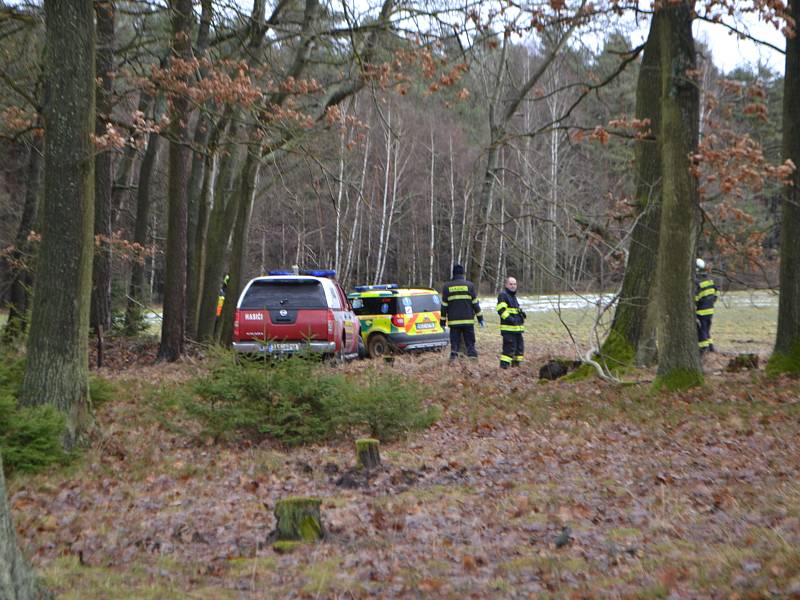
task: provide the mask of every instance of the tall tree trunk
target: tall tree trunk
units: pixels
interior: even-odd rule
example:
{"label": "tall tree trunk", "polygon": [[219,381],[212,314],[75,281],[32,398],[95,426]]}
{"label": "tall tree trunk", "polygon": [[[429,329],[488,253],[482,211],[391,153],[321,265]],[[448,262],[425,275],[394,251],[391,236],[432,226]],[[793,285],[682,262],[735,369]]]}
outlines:
{"label": "tall tree trunk", "polygon": [[[113,170],[113,153],[109,150],[98,152],[95,161],[95,214],[94,218],[95,252],[93,262],[90,325],[96,332],[107,331],[111,326],[111,271],[112,249],[110,242],[112,234],[112,195],[114,179]],[[96,76],[97,80],[95,133],[98,137],[106,134],[107,125],[110,121],[113,105],[115,22],[115,8],[112,1],[95,1],[97,43],[96,50]]]}
{"label": "tall tree trunk", "polygon": [[[363,218],[361,216],[361,207],[364,202],[364,193],[366,176],[367,172],[370,146],[370,139],[368,136],[365,141],[364,154],[361,175],[357,195],[355,202],[355,216],[353,224],[353,228],[349,237],[346,264],[344,275],[342,282],[346,284],[350,282],[352,278],[352,272],[351,267],[354,248],[359,248]],[[359,270],[357,264],[355,281],[359,281]],[[361,253],[358,252],[357,263],[360,261]]]}
{"label": "tall tree trunk", "polygon": [[[254,144],[259,150],[252,149],[245,160],[239,177],[235,176],[235,163],[232,153],[228,153],[222,163],[214,196],[214,207],[209,219],[209,228],[203,267],[201,294],[199,305],[197,332],[197,339],[208,342],[214,340],[217,321],[215,317],[218,297],[218,291],[223,279],[232,229],[239,213],[239,203],[243,197],[242,191],[245,186],[255,189],[256,181],[249,182],[248,175],[257,176],[258,170],[252,168],[251,160],[257,160],[260,156],[260,144],[253,143],[255,124],[251,122],[247,130],[248,141]],[[263,28],[265,21],[265,0],[254,0],[250,20],[250,37],[247,50],[254,56],[258,56],[263,43]],[[238,298],[230,283],[225,295],[235,301],[226,303],[228,313],[223,309],[223,315],[229,314],[231,331],[233,324],[233,313],[231,309]],[[237,124],[240,120],[234,115],[230,138],[235,140],[239,130]],[[236,180],[237,189],[230,193],[223,192]]]}
{"label": "tall tree trunk", "polygon": [[44,204],[42,238],[38,259],[26,367],[19,400],[26,405],[51,404],[66,414],[67,422],[64,441],[66,448],[72,447],[88,421],[89,413],[88,376],[88,333],[93,246],[94,192],[94,162],[90,134],[94,130],[95,108],[95,50],[93,2],[89,0],[66,2],[45,1],[46,44],[44,71],[46,86],[44,107],[45,139]]}
{"label": "tall tree trunk", "polygon": [[[136,162],[139,152],[136,144],[128,144],[124,150],[123,155],[115,169],[115,182],[112,191],[112,232],[118,221],[123,206],[131,195]],[[153,96],[143,89],[140,93],[138,104],[138,111],[146,115],[150,111],[153,101]]]}
{"label": "tall tree trunk", "polygon": [[452,133],[449,136],[449,153],[448,157],[449,167],[449,182],[450,204],[449,232],[450,234],[450,252],[448,270],[456,262],[455,247],[455,227],[454,223],[456,218],[455,197],[454,164],[453,157],[454,159],[452,139]]}
{"label": "tall tree trunk", "polygon": [[[203,272],[201,278],[202,283],[197,322],[197,340],[209,342],[214,338],[218,294],[226,269],[228,245],[238,210],[239,191],[236,187],[240,182],[236,175],[237,166],[236,153],[228,152],[222,157],[215,183],[213,196],[214,202],[209,217],[208,231],[203,258]],[[239,128],[235,120],[230,127],[229,139],[235,140],[239,133]]]}
{"label": "tall tree trunk", "polygon": [[661,60],[661,102],[662,120],[660,132],[663,177],[661,222],[657,265],[658,313],[657,329],[659,356],[656,386],[677,389],[687,388],[703,382],[698,350],[692,290],[694,254],[699,218],[697,182],[691,170],[690,157],[697,152],[699,119],[699,94],[693,75],[696,65],[690,5],[684,0],[679,4],[661,8],[653,17],[659,19]]}
{"label": "tall tree trunk", "polygon": [[8,501],[3,470],[2,458],[0,456],[0,597],[4,600],[40,600],[53,597],[40,584],[36,576],[17,545],[15,529],[12,522]]}
{"label": "tall tree trunk", "polygon": [[11,256],[9,272],[9,293],[8,306],[9,312],[7,324],[3,332],[3,343],[12,343],[27,327],[26,314],[28,309],[30,288],[33,283],[31,270],[33,266],[30,262],[31,250],[28,238],[35,223],[40,189],[42,165],[41,148],[38,138],[34,138],[31,143],[26,170],[26,183],[22,216],[17,231],[14,250]]}
{"label": "tall tree trunk", "polygon": [[[187,300],[186,333],[189,338],[196,338],[197,304],[194,300],[197,296],[200,275],[198,251],[202,251],[202,246],[198,241],[202,197],[206,178],[205,174],[207,163],[205,155],[214,126],[214,122],[210,112],[214,103],[209,100],[204,105],[197,120],[194,135],[191,168],[189,181],[187,225],[187,275],[186,292]],[[203,58],[209,45],[210,37],[210,26],[213,14],[213,4],[211,0],[203,0],[196,46],[196,55]],[[207,74],[207,68],[201,66],[200,77],[205,78]]]}
{"label": "tall tree trunk", "polygon": [[435,217],[434,206],[435,202],[434,183],[435,149],[433,127],[431,127],[430,135],[431,149],[430,174],[430,211],[429,216],[430,222],[429,245],[429,287],[433,288],[434,272],[435,236]]}
{"label": "tall tree trunk", "polygon": [[[655,286],[661,210],[661,164],[660,139],[645,139],[636,141],[635,150],[636,219],[632,233],[625,272],[617,306],[609,334],[601,349],[600,354],[607,367],[612,369],[631,364],[652,364],[656,357],[656,303]],[[651,24],[638,77],[636,96],[636,119],[650,119],[650,130],[656,138],[660,138],[661,115],[660,98],[661,94],[660,37],[658,26],[662,19],[653,18]]]}
{"label": "tall tree trunk", "polygon": [[381,266],[383,262],[383,256],[388,246],[388,240],[385,234],[387,215],[389,188],[391,166],[393,130],[392,127],[392,108],[390,104],[387,110],[387,119],[385,127],[386,153],[382,200],[382,207],[380,225],[378,240],[378,250],[373,284],[380,284]]}
{"label": "tall tree trunk", "polygon": [[[506,97],[502,95],[504,91],[504,77],[507,67],[508,38],[504,36],[497,70],[492,85],[492,94],[489,104],[489,120],[490,142],[480,196],[478,202],[480,210],[476,210],[473,219],[476,231],[467,254],[469,261],[468,273],[471,280],[480,288],[488,244],[488,227],[492,210],[494,186],[497,180],[497,172],[499,161],[499,151],[504,144],[509,124],[524,100],[542,78],[578,25],[580,20],[576,18],[553,46],[536,71]],[[587,0],[582,1],[577,13],[582,12]]]}
{"label": "tall tree trunk", "polygon": [[243,287],[246,264],[246,253],[249,237],[249,228],[255,194],[257,189],[261,163],[257,151],[257,140],[253,140],[253,150],[247,157],[237,192],[240,196],[236,221],[233,231],[228,286],[226,292],[226,298],[230,300],[225,302],[219,322],[219,341],[224,347],[232,344],[234,315],[236,303]]}
{"label": "tall tree trunk", "polygon": [[[150,222],[151,204],[151,181],[162,142],[160,135],[155,132],[150,132],[147,145],[140,167],[137,188],[137,195],[136,218],[134,230],[134,243],[143,249],[148,247],[148,234]],[[132,264],[125,319],[126,330],[130,333],[137,333],[142,327],[142,309],[148,304],[149,294],[145,293],[146,286],[145,259],[143,255],[140,260],[136,260]]]}
{"label": "tall tree trunk", "polygon": [[[196,223],[188,225],[194,234],[189,241],[190,252],[187,257],[189,264],[187,287],[187,334],[190,339],[197,339],[197,335],[201,293],[203,289],[205,257],[208,229],[215,179],[218,175],[218,150],[220,138],[224,135],[230,121],[231,113],[226,113],[219,121],[215,123],[206,141],[206,151],[202,158],[205,164],[201,170],[202,178],[199,195],[196,200]],[[193,166],[192,174],[194,178],[195,170]],[[190,201],[190,212],[193,210]]]}
{"label": "tall tree trunk", "polygon": [[479,198],[479,209],[474,211],[474,218],[480,217],[480,222],[475,223],[475,229],[471,244],[472,248],[468,271],[470,279],[479,287],[483,277],[484,267],[488,246],[488,228],[493,207],[494,192],[499,165],[500,149],[500,140],[503,136],[502,131],[493,129],[491,133],[492,140],[488,151],[486,171],[485,171]]}
{"label": "tall tree trunk", "polygon": [[[800,374],[800,170],[800,105],[800,39],[795,35],[786,39],[785,67],[783,105],[783,135],[782,152],[784,160],[791,160],[797,167],[792,175],[792,184],[784,187],[782,206],[781,235],[780,289],[778,326],[774,351],[769,364],[768,372]],[[789,0],[789,11],[796,23],[795,33],[800,25],[800,1]]]}
{"label": "tall tree trunk", "polygon": [[[164,303],[161,342],[158,353],[159,360],[176,361],[184,351],[186,293],[187,247],[188,181],[191,154],[188,123],[189,99],[185,94],[176,94],[172,99],[169,130],[170,135],[168,175],[168,218],[165,263]],[[172,27],[172,37],[171,46],[174,57],[188,62],[192,57],[191,37],[192,19],[192,0],[172,0],[170,4]]]}

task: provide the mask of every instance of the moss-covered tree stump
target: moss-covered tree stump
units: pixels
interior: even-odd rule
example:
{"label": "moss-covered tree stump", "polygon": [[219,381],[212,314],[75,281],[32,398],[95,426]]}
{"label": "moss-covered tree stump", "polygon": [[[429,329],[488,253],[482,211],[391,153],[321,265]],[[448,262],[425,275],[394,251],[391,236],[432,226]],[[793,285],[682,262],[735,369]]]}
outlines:
{"label": "moss-covered tree stump", "polygon": [[372,470],[381,466],[381,461],[379,451],[379,441],[375,439],[366,438],[356,440],[356,449],[357,467],[361,469]]}
{"label": "moss-covered tree stump", "polygon": [[275,538],[279,541],[298,541],[311,542],[321,540],[325,534],[320,513],[321,500],[317,498],[299,497],[291,497],[276,502],[274,512],[277,522],[275,533]]}
{"label": "moss-covered tree stump", "polygon": [[749,370],[758,369],[759,362],[759,358],[757,354],[749,353],[744,354],[740,354],[730,359],[725,369],[728,372],[738,372],[744,370]]}

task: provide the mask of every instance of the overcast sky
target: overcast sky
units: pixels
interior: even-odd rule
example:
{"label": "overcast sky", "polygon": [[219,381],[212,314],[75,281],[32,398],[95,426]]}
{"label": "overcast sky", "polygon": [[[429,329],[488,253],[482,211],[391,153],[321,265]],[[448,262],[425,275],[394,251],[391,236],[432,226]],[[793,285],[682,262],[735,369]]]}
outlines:
{"label": "overcast sky", "polygon": [[[784,70],[784,55],[765,46],[755,44],[747,40],[740,40],[738,36],[730,35],[723,27],[702,22],[696,22],[694,30],[697,41],[704,41],[712,50],[714,63],[724,72],[729,72],[734,68],[743,64],[753,67],[760,62],[768,66],[771,70],[782,74]],[[785,48],[785,39],[782,33],[771,26],[760,21],[750,25],[750,33],[753,37],[768,42],[781,49]]]}

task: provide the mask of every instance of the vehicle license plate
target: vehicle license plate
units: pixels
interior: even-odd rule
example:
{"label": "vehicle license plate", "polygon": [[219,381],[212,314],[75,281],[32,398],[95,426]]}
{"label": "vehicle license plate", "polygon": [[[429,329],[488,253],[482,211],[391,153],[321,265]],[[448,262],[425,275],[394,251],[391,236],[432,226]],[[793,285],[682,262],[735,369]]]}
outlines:
{"label": "vehicle license plate", "polygon": [[423,322],[421,323],[417,323],[416,325],[416,329],[419,330],[434,329],[435,327],[435,323],[431,322]]}
{"label": "vehicle license plate", "polygon": [[274,343],[272,344],[268,344],[267,347],[268,352],[285,352],[300,351],[300,343]]}

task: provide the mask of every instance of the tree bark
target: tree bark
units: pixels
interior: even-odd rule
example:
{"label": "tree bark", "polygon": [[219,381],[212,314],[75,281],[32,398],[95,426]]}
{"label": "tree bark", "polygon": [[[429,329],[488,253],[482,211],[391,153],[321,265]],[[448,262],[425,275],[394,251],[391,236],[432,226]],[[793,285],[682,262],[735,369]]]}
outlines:
{"label": "tree bark", "polygon": [[274,536],[279,541],[283,540],[313,542],[324,538],[325,532],[321,518],[321,502],[318,498],[302,497],[291,497],[276,502],[274,513],[277,522]]}
{"label": "tree bark", "polygon": [[[128,144],[125,149],[122,157],[115,170],[115,182],[112,191],[112,231],[116,224],[119,218],[122,207],[131,194],[135,170],[134,168],[139,152],[135,144]],[[143,89],[140,93],[138,104],[138,111],[144,114],[149,112],[154,100],[153,96]]]}
{"label": "tree bark", "polygon": [[[233,187],[240,184],[235,175],[237,166],[236,153],[228,152],[222,158],[214,187],[214,204],[209,217],[207,241],[203,258],[202,290],[199,305],[197,328],[197,340],[208,342],[214,339],[218,293],[223,280],[227,258],[227,249],[238,210],[239,190]],[[235,139],[239,134],[238,123],[233,121],[228,138]]]}
{"label": "tree bark", "polygon": [[226,292],[227,301],[223,304],[222,313],[219,320],[218,339],[223,346],[230,346],[232,342],[234,315],[236,303],[243,287],[246,264],[246,250],[249,238],[248,234],[254,199],[258,183],[261,162],[257,152],[257,142],[253,140],[253,150],[248,154],[237,190],[238,196],[236,222],[233,231],[228,284]]}
{"label": "tree bark", "polygon": [[[258,170],[252,168],[252,158],[259,159],[261,144],[255,144],[256,148],[251,148],[247,158],[238,177],[234,174],[235,162],[230,152],[222,162],[214,196],[215,202],[209,221],[208,239],[205,251],[197,327],[197,339],[203,341],[212,341],[222,328],[217,328],[216,310],[219,288],[222,283],[231,235],[231,231],[236,222],[239,212],[243,186],[255,189],[256,182],[247,180],[248,174],[257,177]],[[263,42],[263,30],[265,15],[265,0],[254,0],[251,15],[251,29],[248,49],[252,56],[258,56]],[[234,302],[227,302],[223,307],[223,315],[230,315],[230,329],[232,335],[233,319],[232,305],[238,299],[229,282],[226,294],[228,298],[234,298]],[[234,115],[232,119],[234,124],[231,128],[231,139],[235,139],[238,134],[238,115]],[[238,188],[233,193],[224,193],[219,189],[226,190],[235,179]],[[252,133],[255,129],[255,124],[251,122],[247,130],[248,142],[252,142]]]}
{"label": "tree bark", "polygon": [[[773,374],[782,373],[800,374],[800,173],[796,167],[792,175],[792,184],[784,187],[782,203],[780,273],[780,290],[778,324],[774,353],[769,362],[768,371]],[[784,160],[790,160],[800,168],[800,90],[800,42],[796,36],[786,38],[783,108],[783,131],[782,154]],[[789,0],[788,9],[796,23],[795,33],[800,25],[800,1]]]}
{"label": "tree bark", "polygon": [[[94,212],[95,251],[93,260],[90,326],[97,332],[110,330],[111,325],[111,271],[112,249],[110,242],[112,234],[112,196],[114,180],[113,169],[113,154],[109,149],[98,153],[95,159]],[[115,22],[115,8],[112,1],[99,1],[95,3],[97,44],[96,51],[96,76],[97,80],[95,134],[99,137],[105,135],[110,121],[113,105]]]}
{"label": "tree bark", "polygon": [[[210,135],[207,145],[207,150],[204,157],[203,178],[198,202],[197,221],[194,239],[194,250],[188,258],[190,265],[187,286],[187,335],[192,339],[198,339],[198,320],[200,312],[200,306],[204,283],[204,277],[210,213],[214,199],[214,187],[217,179],[220,175],[218,167],[218,152],[219,140],[225,133],[230,122],[230,114],[226,114],[215,125]],[[195,275],[190,275],[193,268]]]}
{"label": "tree bark", "polygon": [[[175,94],[172,99],[169,130],[170,135],[168,175],[168,219],[165,264],[164,303],[161,341],[158,353],[158,360],[173,362],[184,353],[186,292],[187,248],[188,181],[191,152],[187,119],[189,115],[189,98],[183,94]],[[171,46],[174,57],[186,61],[192,58],[191,36],[192,20],[192,0],[172,0],[170,4],[172,27],[172,39]]]}
{"label": "tree bark", "polygon": [[39,251],[25,374],[20,395],[21,403],[28,405],[52,404],[66,414],[65,447],[72,447],[89,418],[88,372],[88,332],[93,247],[94,191],[94,161],[90,137],[95,120],[94,17],[92,0],[77,0],[68,3],[49,0],[45,4],[46,42],[44,70],[46,85],[44,108],[45,138],[44,203],[42,240]]}
{"label": "tree bark", "polygon": [[40,600],[53,597],[40,584],[36,576],[17,545],[16,534],[12,521],[8,502],[3,469],[2,459],[0,456],[0,597],[4,600]]}
{"label": "tree bark", "polygon": [[356,450],[357,468],[369,470],[377,469],[381,466],[380,451],[379,452],[380,444],[379,440],[370,438],[362,438],[355,441]]}
{"label": "tree bark", "polygon": [[[206,180],[205,173],[207,166],[205,156],[214,123],[209,112],[213,105],[213,101],[207,101],[200,113],[195,127],[192,158],[189,182],[187,226],[187,306],[186,325],[188,338],[196,338],[197,305],[194,301],[197,295],[199,275],[200,277],[198,252],[202,249],[197,240],[203,191]],[[209,44],[210,26],[213,14],[213,6],[211,0],[203,0],[195,54],[199,57],[204,57]],[[204,79],[208,70],[203,67],[200,71],[200,77]]]}
{"label": "tree bark", "polygon": [[41,145],[35,137],[31,143],[26,172],[26,183],[22,216],[17,231],[14,250],[11,256],[9,274],[8,320],[3,333],[3,343],[11,343],[24,333],[27,326],[26,313],[28,309],[30,289],[33,283],[31,270],[33,266],[30,261],[32,255],[28,237],[35,223],[39,197],[42,166]]}
{"label": "tree bark", "polygon": [[[150,221],[151,203],[151,180],[162,142],[161,136],[154,132],[149,134],[147,146],[140,166],[137,189],[137,196],[136,219],[134,229],[134,243],[144,250],[148,245],[148,234]],[[149,295],[145,293],[146,287],[145,259],[133,261],[126,309],[125,326],[128,333],[135,333],[142,329],[142,307],[148,305]]]}
{"label": "tree bark", "polygon": [[611,329],[600,351],[600,358],[611,370],[632,364],[652,364],[656,357],[655,287],[661,208],[661,155],[659,138],[661,122],[661,83],[659,19],[653,18],[651,24],[638,77],[636,96],[636,119],[650,119],[651,139],[637,140],[635,148],[636,219],[632,233],[625,273]]}
{"label": "tree bark", "polygon": [[690,5],[685,1],[662,8],[653,17],[659,20],[661,47],[661,101],[662,121],[660,131],[663,176],[661,221],[657,268],[658,307],[659,313],[657,329],[659,356],[656,386],[682,390],[703,382],[698,349],[692,293],[694,252],[699,220],[697,182],[691,170],[690,157],[697,152],[699,128],[699,93],[692,74],[697,65],[691,27],[692,21]]}

